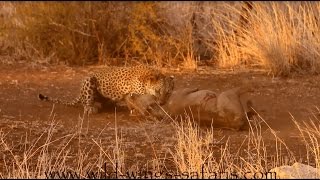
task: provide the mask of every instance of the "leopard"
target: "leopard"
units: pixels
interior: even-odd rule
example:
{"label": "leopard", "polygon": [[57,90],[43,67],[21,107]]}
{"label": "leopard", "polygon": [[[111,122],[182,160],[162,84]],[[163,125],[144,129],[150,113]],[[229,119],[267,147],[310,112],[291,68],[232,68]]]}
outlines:
{"label": "leopard", "polygon": [[125,102],[125,97],[129,94],[135,94],[139,95],[148,94],[155,96],[159,104],[165,104],[174,89],[174,77],[165,75],[157,69],[147,65],[137,65],[135,66],[120,67],[116,66],[110,66],[100,69],[89,75],[84,79],[80,88],[80,94],[72,101],[67,101],[57,98],[53,98],[39,93],[38,98],[42,101],[48,101],[54,103],[70,106],[83,106],[86,114],[94,114],[98,112],[98,110],[95,106],[97,99],[102,97],[115,102]]}

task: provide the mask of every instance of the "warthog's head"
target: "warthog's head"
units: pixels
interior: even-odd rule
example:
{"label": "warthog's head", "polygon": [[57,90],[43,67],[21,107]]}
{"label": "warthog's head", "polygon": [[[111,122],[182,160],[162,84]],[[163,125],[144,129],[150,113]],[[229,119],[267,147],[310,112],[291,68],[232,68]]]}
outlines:
{"label": "warthog's head", "polygon": [[160,104],[155,96],[148,94],[141,95],[135,94],[128,94],[126,97],[126,101],[129,107],[129,109],[133,109],[138,111],[141,115],[145,116],[149,116],[154,117],[158,119],[160,119],[164,118],[166,114],[165,112],[160,105]]}

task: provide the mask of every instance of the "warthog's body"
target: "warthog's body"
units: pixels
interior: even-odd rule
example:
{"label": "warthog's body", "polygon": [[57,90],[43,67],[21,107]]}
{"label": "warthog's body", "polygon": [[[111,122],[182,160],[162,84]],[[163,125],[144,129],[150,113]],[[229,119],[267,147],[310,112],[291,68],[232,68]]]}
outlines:
{"label": "warthog's body", "polygon": [[[174,91],[168,101],[167,106],[168,109],[171,114],[177,115],[181,114],[185,112],[186,108],[191,107],[191,108],[195,107],[199,107],[203,109],[203,110],[207,110],[208,108],[209,107],[213,105],[216,106],[216,101],[217,95],[215,92],[208,90],[199,90],[195,88],[193,89],[192,89],[187,88],[182,90]],[[212,105],[207,106],[208,103]]]}
{"label": "warthog's body", "polygon": [[[228,128],[238,130],[246,124],[247,120],[246,115],[251,116],[252,114],[251,108],[252,104],[250,100],[246,99],[241,95],[252,90],[245,88],[239,87],[225,91],[219,94],[209,90],[199,90],[195,88],[193,89],[188,88],[174,91],[167,102],[164,109],[168,111],[169,114],[174,115],[182,115],[186,113],[196,121],[202,124],[211,124],[216,127]],[[146,115],[146,112],[158,118],[163,118],[165,115],[162,108],[157,104],[152,96],[148,95],[134,95],[127,98],[132,105],[131,108],[138,110],[142,115]]]}

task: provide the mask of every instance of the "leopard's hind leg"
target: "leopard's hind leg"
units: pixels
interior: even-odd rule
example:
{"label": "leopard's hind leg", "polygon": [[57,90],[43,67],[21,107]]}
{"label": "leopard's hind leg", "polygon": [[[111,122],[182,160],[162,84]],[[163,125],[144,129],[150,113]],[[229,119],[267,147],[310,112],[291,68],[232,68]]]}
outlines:
{"label": "leopard's hind leg", "polygon": [[95,77],[94,76],[90,76],[85,79],[83,83],[80,92],[80,96],[81,94],[80,100],[82,103],[84,107],[84,112],[89,114],[93,114],[98,112],[98,107],[95,107],[95,99],[96,99],[98,95],[97,86],[97,81]]}

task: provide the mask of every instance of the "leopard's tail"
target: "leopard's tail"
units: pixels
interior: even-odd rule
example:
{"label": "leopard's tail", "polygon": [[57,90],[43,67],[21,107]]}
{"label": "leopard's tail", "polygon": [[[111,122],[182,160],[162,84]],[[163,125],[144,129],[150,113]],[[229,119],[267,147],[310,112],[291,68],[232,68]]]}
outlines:
{"label": "leopard's tail", "polygon": [[38,98],[42,101],[46,101],[54,103],[61,104],[69,106],[77,106],[81,104],[81,98],[79,97],[72,101],[71,102],[62,100],[55,98],[51,98],[40,93],[39,92]]}

